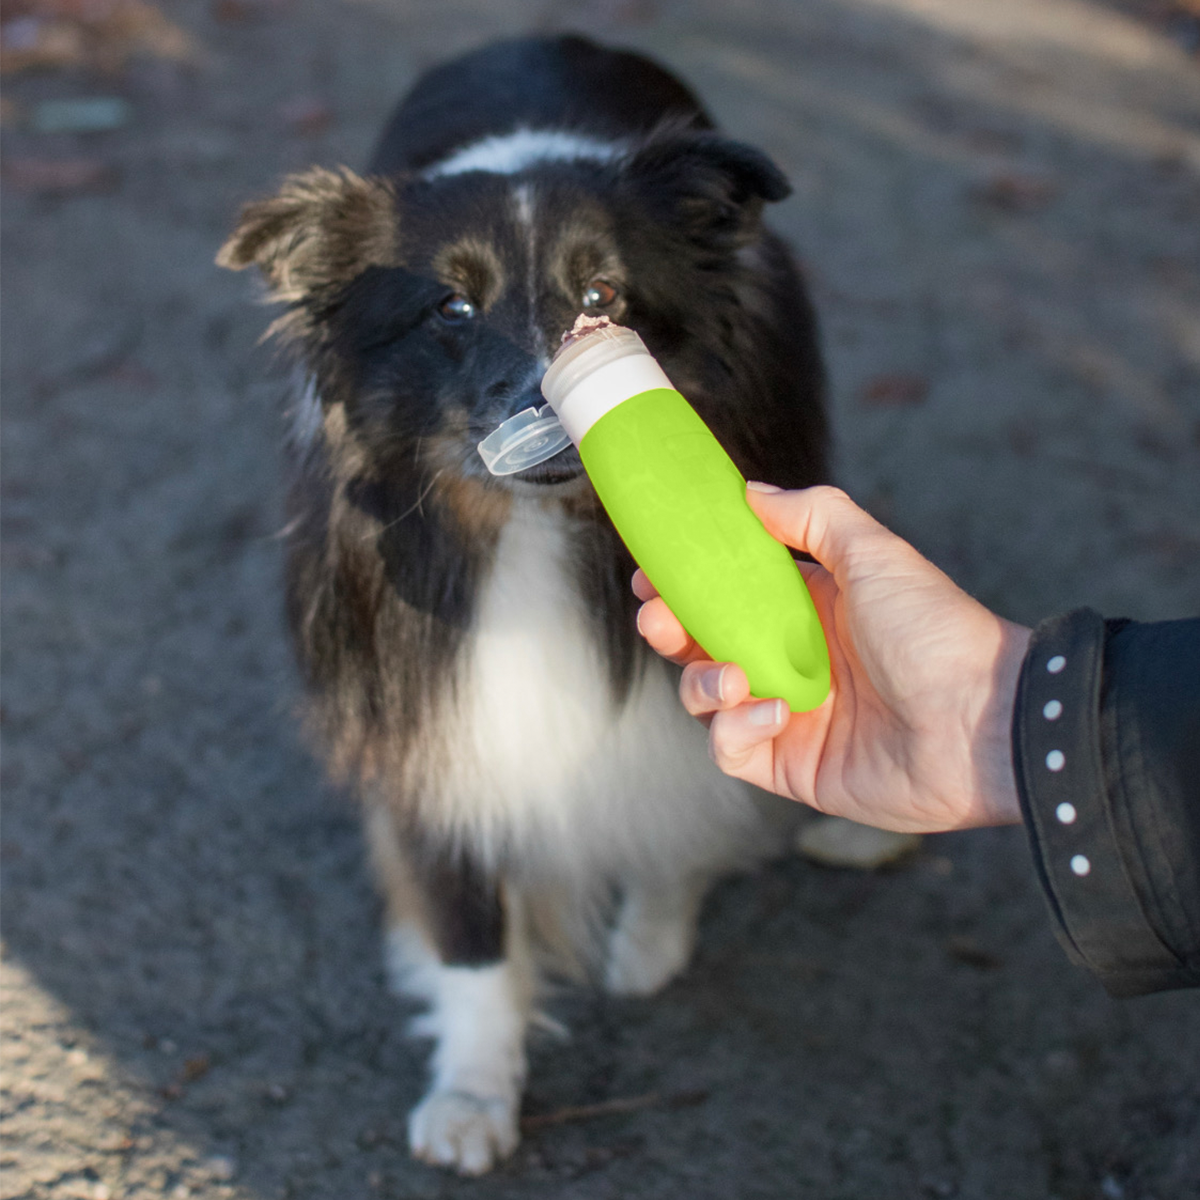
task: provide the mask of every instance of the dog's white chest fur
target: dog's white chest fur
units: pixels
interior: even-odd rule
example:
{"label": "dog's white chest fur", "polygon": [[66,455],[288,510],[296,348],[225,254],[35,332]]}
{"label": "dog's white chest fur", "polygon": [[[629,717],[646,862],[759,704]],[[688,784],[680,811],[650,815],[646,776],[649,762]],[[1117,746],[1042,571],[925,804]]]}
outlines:
{"label": "dog's white chest fur", "polygon": [[720,774],[707,757],[703,730],[681,710],[671,675],[655,661],[619,709],[612,700],[607,667],[570,572],[570,524],[534,501],[518,501],[500,540],[459,675],[446,768],[440,775],[436,806],[440,816],[496,861],[569,879],[604,871],[651,871],[667,857],[680,867],[726,861],[758,822],[742,786]]}

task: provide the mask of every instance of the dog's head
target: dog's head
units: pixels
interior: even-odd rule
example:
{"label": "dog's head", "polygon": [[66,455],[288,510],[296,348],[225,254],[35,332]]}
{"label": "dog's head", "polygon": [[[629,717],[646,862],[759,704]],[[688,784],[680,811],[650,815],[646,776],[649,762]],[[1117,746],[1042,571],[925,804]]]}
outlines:
{"label": "dog's head", "polygon": [[376,178],[316,169],[289,178],[275,197],[248,206],[217,261],[229,268],[260,267],[272,299],[289,306],[274,328],[300,348],[325,417],[370,465],[371,472],[447,471],[490,488],[570,483],[582,471],[574,448],[507,481],[489,477],[474,447],[504,419],[543,400],[538,385],[562,334],[582,310],[636,328],[673,380],[699,408],[732,401],[748,355],[741,329],[753,316],[762,267],[756,260],[762,204],[788,195],[788,182],[761,152],[707,132],[674,128],[609,154],[532,161],[517,172],[437,168],[412,177]]}

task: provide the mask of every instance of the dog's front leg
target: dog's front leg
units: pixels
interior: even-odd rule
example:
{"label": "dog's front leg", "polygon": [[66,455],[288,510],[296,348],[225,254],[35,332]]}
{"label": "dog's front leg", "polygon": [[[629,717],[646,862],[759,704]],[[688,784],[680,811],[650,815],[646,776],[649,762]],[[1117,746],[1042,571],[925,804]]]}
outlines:
{"label": "dog's front leg", "polygon": [[482,1174],[515,1149],[518,1141],[518,1116],[526,1066],[524,1042],[534,983],[523,924],[514,899],[462,852],[402,849],[392,836],[387,816],[378,815],[370,824],[372,851],[389,899],[388,972],[395,989],[428,1001],[430,1011],[416,1022],[416,1031],[435,1038],[430,1089],[408,1118],[410,1147],[415,1157],[471,1175]]}

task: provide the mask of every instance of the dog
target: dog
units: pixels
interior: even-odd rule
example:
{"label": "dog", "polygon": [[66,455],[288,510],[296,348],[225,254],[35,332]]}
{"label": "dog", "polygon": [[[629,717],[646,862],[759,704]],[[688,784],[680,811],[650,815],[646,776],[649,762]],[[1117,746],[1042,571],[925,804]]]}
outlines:
{"label": "dog", "polygon": [[649,652],[637,635],[632,561],[598,502],[573,448],[509,478],[489,476],[475,446],[509,416],[542,402],[538,384],[562,335],[581,311],[633,327],[748,477],[796,488],[827,480],[828,435],[817,325],[802,277],[785,244],[762,225],[763,206],[789,195],[789,182],[765,153],[722,135],[686,85],[646,57],[571,36],[498,42],[431,70],[392,114],[365,174],[315,169],[287,178],[276,196],[246,206],[217,263],[261,270],[270,300],[286,306],[271,330],[294,354],[298,373],[290,419],[286,605],[306,689],[307,720],[327,766],[362,797],[368,848],[386,905],[386,968],[393,987],[428,1004],[420,1029],[433,1038],[432,1083],[408,1121],[412,1153],[465,1174],[482,1174],[516,1147],[527,1035],[545,969],[596,975],[617,995],[650,995],[687,966],[702,896],[715,879],[783,849],[791,808],[723,776],[707,758],[704,732],[677,703],[678,671]]}

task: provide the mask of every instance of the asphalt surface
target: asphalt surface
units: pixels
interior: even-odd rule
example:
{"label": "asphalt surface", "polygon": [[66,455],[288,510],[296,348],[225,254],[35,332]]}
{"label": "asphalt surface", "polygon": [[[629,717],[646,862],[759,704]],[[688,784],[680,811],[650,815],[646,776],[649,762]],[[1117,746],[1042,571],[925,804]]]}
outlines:
{"label": "asphalt surface", "polygon": [[[423,1090],[424,1049],[404,1037],[405,1011],[384,991],[375,901],[352,809],[324,786],[290,721],[296,689],[277,604],[281,378],[256,342],[266,322],[245,281],[211,265],[239,205],[308,163],[361,165],[387,108],[422,67],[498,34],[574,27],[657,54],[695,84],[729,130],[772,151],[797,187],[772,220],[800,248],[823,322],[832,373],[840,482],[988,604],[1026,623],[1085,602],[1110,615],[1166,619],[1200,610],[1200,72],[1176,32],[1083,0],[868,0],[543,3],[490,0],[227,2],[169,6],[203,52],[191,65],[136,60],[115,77],[67,70],[12,77],[5,95],[26,112],[46,98],[120,94],[133,116],[121,129],[88,135],[6,129],[4,204],[3,1114],[0,1195],[10,1198],[525,1198],[1179,1200],[1200,1195],[1200,997],[1179,993],[1116,1003],[1066,961],[1051,934],[1019,830],[936,837],[903,869],[864,875],[790,861],[722,887],[708,903],[695,968],[658,999],[634,1003],[573,991],[552,1002],[572,1041],[535,1044],[523,1147],[495,1176],[468,1183],[408,1161],[403,1118]],[[27,161],[75,157],[101,163],[106,186],[47,191]]]}

